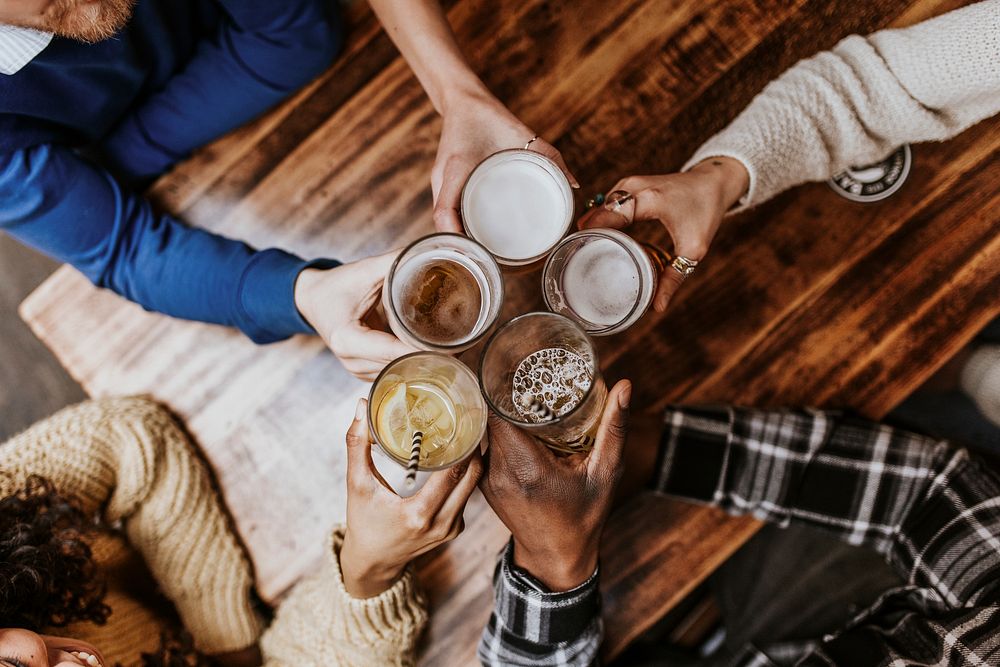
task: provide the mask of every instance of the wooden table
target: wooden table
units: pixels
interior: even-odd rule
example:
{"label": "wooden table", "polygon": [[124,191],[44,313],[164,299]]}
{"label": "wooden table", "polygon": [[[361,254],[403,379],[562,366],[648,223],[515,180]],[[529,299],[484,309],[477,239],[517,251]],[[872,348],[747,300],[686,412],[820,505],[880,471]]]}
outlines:
{"label": "wooden table", "polygon": [[[850,204],[821,184],[800,188],[724,225],[706,261],[663,317],[648,316],[625,335],[599,341],[606,377],[633,379],[637,407],[654,412],[670,402],[731,401],[760,405],[803,404],[847,406],[878,418],[914,389],[1000,310],[1000,172],[1000,125],[994,119],[945,144],[915,146],[911,178],[897,195],[879,205]],[[622,175],[674,171],[695,147],[738,113],[764,84],[799,59],[851,33],[913,23],[963,3],[946,1],[672,0],[462,0],[449,3],[449,16],[474,67],[517,114],[560,148],[584,187],[579,197],[605,189]],[[314,563],[329,525],[344,515],[344,433],[364,385],[350,377],[316,339],[302,338],[258,348],[232,330],[170,320],[93,288],[65,266],[23,304],[22,315],[92,396],[149,391],[183,416],[206,452],[256,566],[261,594],[274,600]],[[415,80],[363,6],[351,10],[353,30],[346,53],[329,72],[269,115],[201,151],[158,182],[152,194],[162,206],[195,224],[264,246],[276,244],[307,256],[364,257],[431,232],[429,174],[441,125]],[[614,656],[710,573],[758,528],[754,520],[730,519],[712,510],[642,495],[610,521],[603,558],[607,656]],[[467,510],[467,530],[455,543],[420,563],[434,611],[422,664],[448,666],[474,664],[475,643],[491,608],[490,573],[507,533],[477,494]],[[537,275],[513,278],[508,315],[538,303]]]}

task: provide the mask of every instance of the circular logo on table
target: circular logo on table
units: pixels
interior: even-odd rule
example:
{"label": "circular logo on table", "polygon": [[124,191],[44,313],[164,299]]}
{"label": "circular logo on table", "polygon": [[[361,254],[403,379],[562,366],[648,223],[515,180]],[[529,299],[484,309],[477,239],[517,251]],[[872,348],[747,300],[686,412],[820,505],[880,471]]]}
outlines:
{"label": "circular logo on table", "polygon": [[863,167],[852,167],[830,179],[829,184],[832,189],[843,197],[853,201],[868,203],[884,199],[895,193],[905,181],[909,173],[912,160],[911,151],[909,145],[903,145],[882,161]]}

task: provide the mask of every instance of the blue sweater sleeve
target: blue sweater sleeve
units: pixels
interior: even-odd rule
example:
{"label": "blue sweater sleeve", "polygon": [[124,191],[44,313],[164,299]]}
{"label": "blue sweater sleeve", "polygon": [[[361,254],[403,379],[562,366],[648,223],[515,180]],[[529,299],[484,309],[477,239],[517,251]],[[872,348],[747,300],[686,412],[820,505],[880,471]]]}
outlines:
{"label": "blue sweater sleeve", "polygon": [[254,118],[286,98],[329,66],[341,46],[342,30],[336,3],[330,0],[229,0],[221,3],[225,9],[214,31],[199,40],[193,57],[159,90],[147,96],[135,109],[122,119],[103,141],[101,147],[106,159],[123,177],[140,182],[162,173],[195,149]]}
{"label": "blue sweater sleeve", "polygon": [[149,201],[126,190],[105,171],[91,165],[68,150],[46,144],[0,156],[0,227],[17,239],[77,268],[96,285],[110,289],[148,309],[177,317],[238,327],[257,343],[278,341],[297,333],[313,332],[294,304],[294,284],[300,271],[311,266],[327,268],[337,265],[332,259],[308,262],[276,248],[258,252],[243,243],[187,226],[174,218],[154,211]]}

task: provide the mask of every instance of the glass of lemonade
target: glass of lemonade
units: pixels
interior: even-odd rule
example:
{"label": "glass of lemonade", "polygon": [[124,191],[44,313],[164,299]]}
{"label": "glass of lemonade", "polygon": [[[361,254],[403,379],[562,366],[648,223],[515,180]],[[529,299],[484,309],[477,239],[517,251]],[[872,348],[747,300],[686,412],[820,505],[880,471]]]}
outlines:
{"label": "glass of lemonade", "polygon": [[475,344],[491,330],[499,315],[503,300],[503,280],[501,270],[488,250],[468,237],[451,233],[437,233],[419,239],[402,251],[389,271],[382,296],[383,306],[390,328],[403,341],[420,349],[457,353]]}
{"label": "glass of lemonade", "polygon": [[658,276],[669,260],[661,250],[638,242],[623,232],[607,229],[579,231],[567,237],[550,254],[543,271],[542,288],[544,299],[549,309],[577,321],[590,334],[596,336],[611,335],[625,330],[637,322],[649,308],[656,290]]}
{"label": "glass of lemonade", "polygon": [[[546,442],[552,449],[565,453],[587,452],[592,448],[608,392],[599,370],[596,350],[586,332],[575,322],[557,313],[527,313],[512,320],[496,331],[486,345],[481,358],[479,379],[483,394],[491,409],[502,417]],[[542,410],[533,408],[533,404],[545,405]]]}
{"label": "glass of lemonade", "polygon": [[[417,352],[399,358],[390,363],[375,380],[368,399],[368,418],[371,433],[378,447],[372,449],[373,462],[385,481],[401,496],[413,495],[434,471],[444,469],[466,460],[480,444],[486,429],[487,411],[476,377],[466,365],[448,355],[435,352]],[[407,489],[405,481],[415,431],[420,431],[423,437],[420,449],[415,487]]]}
{"label": "glass of lemonade", "polygon": [[464,185],[461,197],[461,215],[466,232],[489,250],[502,265],[517,266],[530,264],[544,257],[569,230],[574,214],[572,189],[565,175],[553,161],[534,151],[513,149],[501,151],[488,157],[475,168]]}

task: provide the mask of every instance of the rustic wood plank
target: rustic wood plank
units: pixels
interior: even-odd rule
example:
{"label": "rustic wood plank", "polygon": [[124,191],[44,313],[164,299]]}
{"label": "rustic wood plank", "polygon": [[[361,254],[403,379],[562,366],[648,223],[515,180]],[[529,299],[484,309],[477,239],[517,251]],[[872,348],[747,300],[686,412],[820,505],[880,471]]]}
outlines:
{"label": "rustic wood plank", "polygon": [[[648,316],[627,334],[598,344],[608,379],[633,378],[637,407],[653,412],[674,401],[734,401],[764,405],[800,403],[846,406],[878,418],[894,405],[995,314],[1000,247],[988,212],[997,210],[999,124],[992,120],[943,145],[917,147],[911,181],[892,199],[869,208],[841,200],[823,185],[803,187],[724,224],[709,259],[680,293],[666,316]],[[462,0],[446,3],[460,43],[488,84],[527,122],[561,148],[584,187],[579,200],[628,174],[675,170],[697,145],[733,117],[765,83],[791,64],[850,33],[911,23],[956,6],[955,0],[881,0],[860,4],[837,0],[748,0],[702,3],[685,0],[578,0]],[[180,413],[206,451],[254,561],[261,593],[274,600],[315,562],[329,523],[343,519],[343,438],[356,400],[368,387],[350,377],[316,339],[301,337],[262,349],[222,328],[168,320],[92,288],[76,272],[63,267],[22,305],[23,316],[91,395],[151,392]],[[308,256],[362,257],[431,231],[428,178],[441,125],[414,78],[362,3],[350,11],[351,36],[343,56],[328,72],[265,117],[203,149],[154,186],[158,203],[191,223],[263,245],[276,244]],[[642,495],[612,516],[602,553],[608,657],[612,657],[692,589],[757,529],[756,522],[669,500]],[[422,665],[473,665],[476,641],[490,609],[491,565],[508,534],[477,493],[466,510],[466,532],[452,545],[420,560],[434,616],[422,651]],[[509,275],[506,316],[539,307],[538,271]],[[650,226],[638,234],[662,242],[663,232]]]}

